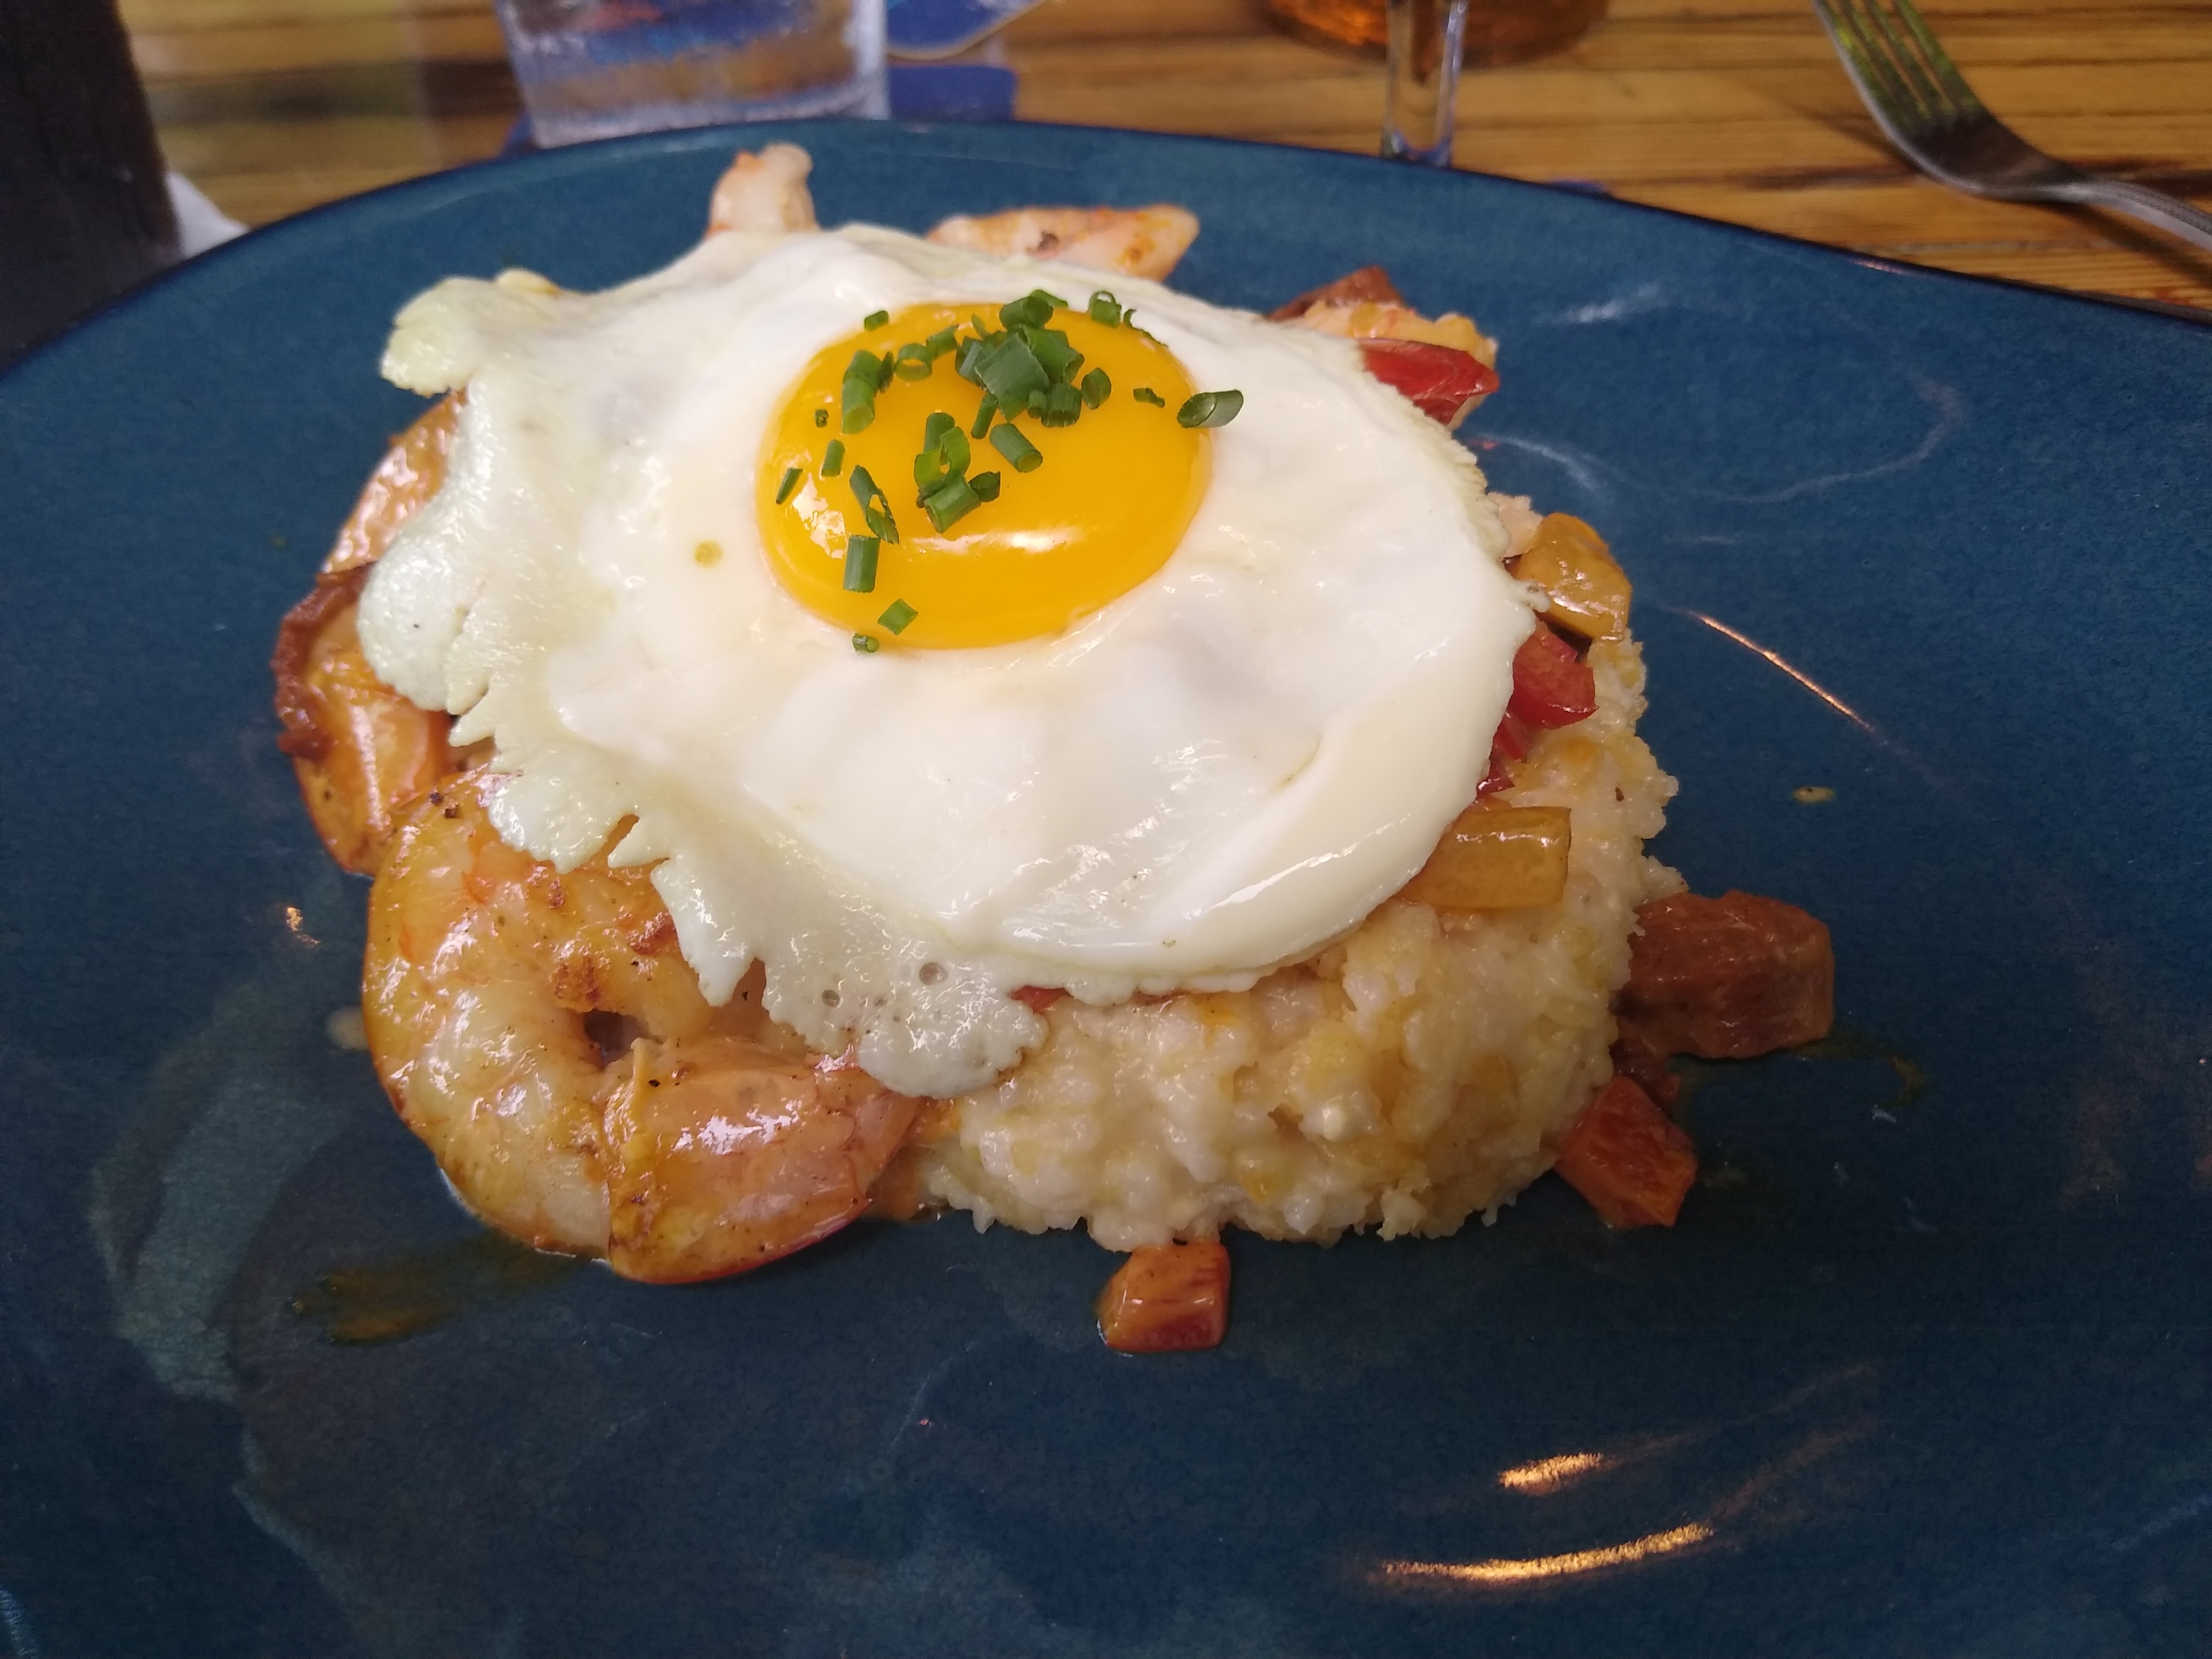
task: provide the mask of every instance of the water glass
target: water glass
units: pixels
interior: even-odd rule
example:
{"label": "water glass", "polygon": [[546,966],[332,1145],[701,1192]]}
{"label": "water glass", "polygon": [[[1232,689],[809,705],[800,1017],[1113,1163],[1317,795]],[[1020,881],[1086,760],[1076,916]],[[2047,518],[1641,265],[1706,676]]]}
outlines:
{"label": "water glass", "polygon": [[1382,152],[1386,157],[1447,168],[1451,163],[1455,88],[1469,0],[1386,0],[1387,70]]}
{"label": "water glass", "polygon": [[740,121],[842,115],[883,117],[888,113],[884,75],[884,0],[497,0],[497,8],[536,142],[548,147],[644,131]]}

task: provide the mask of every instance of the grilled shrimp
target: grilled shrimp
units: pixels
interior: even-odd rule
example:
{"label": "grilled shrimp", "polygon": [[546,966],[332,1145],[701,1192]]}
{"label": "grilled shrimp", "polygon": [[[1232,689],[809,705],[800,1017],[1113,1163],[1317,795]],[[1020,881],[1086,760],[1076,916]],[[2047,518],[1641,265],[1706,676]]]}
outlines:
{"label": "grilled shrimp", "polygon": [[943,221],[927,234],[934,243],[1004,257],[1018,256],[1057,260],[1094,270],[1160,280],[1168,276],[1199,233],[1199,221],[1182,207],[1160,204],[1139,209],[1024,208],[978,218],[957,216]]}
{"label": "grilled shrimp", "polygon": [[[1198,234],[1198,220],[1185,209],[1164,204],[1139,209],[1024,208],[982,217],[953,216],[929,232],[930,241],[991,254],[1054,259],[1102,270],[1164,279]],[[767,232],[799,232],[817,228],[806,180],[811,159],[798,146],[777,143],[754,153],[740,152],[716,185],[710,205],[708,234],[735,229]]]}
{"label": "grilled shrimp", "polygon": [[324,580],[283,619],[272,662],[281,721],[278,745],[293,758],[295,775],[313,827],[335,861],[351,872],[374,874],[408,805],[461,767],[462,758],[447,742],[452,720],[445,713],[423,710],[378,680],[362,651],[356,627],[357,602],[366,566]]}
{"label": "grilled shrimp", "polygon": [[368,480],[311,591],[283,620],[271,659],[282,750],[292,757],[301,792],[314,827],[335,861],[357,874],[374,872],[406,805],[466,763],[447,742],[452,720],[442,711],[424,710],[382,684],[362,652],[356,623],[358,597],[369,567],[380,556],[401,523],[432,495],[441,482],[457,414],[457,396],[437,403],[395,441]]}
{"label": "grilled shrimp", "polygon": [[398,436],[366,483],[320,570],[325,576],[336,576],[373,563],[380,558],[400,525],[434,495],[442,483],[465,393],[457,392],[440,399]]}
{"label": "grilled shrimp", "polygon": [[796,232],[817,228],[814,209],[805,181],[811,167],[811,156],[798,146],[772,143],[757,154],[740,151],[716,185],[710,204],[708,235],[728,230]]}
{"label": "grilled shrimp", "polygon": [[675,1283],[741,1272],[820,1240],[866,1209],[871,1188],[904,1141],[919,1105],[837,1059],[818,1059],[760,1010],[758,969],[723,1009],[709,1006],[678,951],[672,921],[642,871],[610,869],[602,856],[564,874],[506,845],[487,816],[498,779],[480,769],[450,781],[426,797],[395,840],[371,893],[363,1010],[371,1054],[400,1115],[429,1146],[465,1202],[485,1221],[538,1247],[601,1256],[626,1278]]}

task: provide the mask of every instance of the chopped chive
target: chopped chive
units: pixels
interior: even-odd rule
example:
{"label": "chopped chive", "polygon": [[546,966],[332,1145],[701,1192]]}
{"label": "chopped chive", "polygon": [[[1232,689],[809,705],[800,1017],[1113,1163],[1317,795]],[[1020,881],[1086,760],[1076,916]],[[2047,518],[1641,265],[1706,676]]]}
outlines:
{"label": "chopped chive", "polygon": [[1046,389],[1041,388],[1030,392],[1024,409],[1025,413],[1034,417],[1042,418],[1047,404]]}
{"label": "chopped chive", "polygon": [[1000,490],[1000,475],[995,471],[987,471],[976,474],[966,482],[981,501],[988,502],[997,499]]}
{"label": "chopped chive", "polygon": [[978,385],[982,384],[977,368],[987,349],[981,338],[967,340],[959,346],[955,365],[957,374]]}
{"label": "chopped chive", "polygon": [[1033,471],[1042,464],[1042,455],[1015,426],[1006,424],[993,428],[988,438],[994,448],[1019,472],[1026,473]]}
{"label": "chopped chive", "polygon": [[1098,408],[1111,393],[1111,380],[1103,369],[1094,368],[1085,375],[1080,384],[1080,394],[1084,403],[1091,409]]}
{"label": "chopped chive", "polygon": [[981,503],[981,498],[965,478],[955,477],[927,496],[921,503],[935,529],[941,532]]}
{"label": "chopped chive", "polygon": [[1001,408],[1024,406],[1031,392],[1042,389],[1051,380],[1026,341],[1017,335],[1009,335],[979,354],[975,361],[976,379],[999,398]]}
{"label": "chopped chive", "polygon": [[989,430],[991,423],[999,412],[999,403],[995,396],[987,393],[982,399],[977,416],[968,430],[970,439],[981,440]]}
{"label": "chopped chive", "polygon": [[852,471],[849,482],[872,536],[896,544],[899,540],[899,535],[886,498],[866,468],[856,466]]}
{"label": "chopped chive", "polygon": [[829,412],[826,408],[817,408],[814,412],[814,424],[818,428],[825,428],[828,424]]}
{"label": "chopped chive", "polygon": [[880,642],[872,636],[860,633],[854,633],[852,637],[852,644],[855,652],[864,654],[873,654],[880,651]]}
{"label": "chopped chive", "polygon": [[1091,319],[1109,327],[1119,325],[1122,314],[1121,307],[1113,295],[1106,290],[1093,292],[1088,302],[1087,310]]}
{"label": "chopped chive", "polygon": [[880,544],[878,538],[872,536],[854,536],[848,538],[845,550],[842,583],[845,591],[863,593],[872,592],[875,585]]}
{"label": "chopped chive", "polygon": [[1084,360],[1082,353],[1074,349],[1063,331],[1043,328],[1028,328],[1022,331],[1023,337],[1050,379],[1056,381],[1071,380]]}
{"label": "chopped chive", "polygon": [[954,351],[956,344],[956,328],[950,326],[927,337],[922,343],[923,348],[932,361]]}
{"label": "chopped chive", "polygon": [[787,467],[782,475],[774,498],[775,505],[782,506],[789,500],[803,474],[804,469],[797,465]]}
{"label": "chopped chive", "polygon": [[945,485],[963,477],[970,459],[969,441],[948,416],[944,417],[945,423],[913,461],[913,474],[922,501]]}
{"label": "chopped chive", "polygon": [[1165,408],[1165,399],[1149,386],[1139,386],[1130,394],[1136,401],[1156,407]]}
{"label": "chopped chive", "polygon": [[864,329],[872,331],[886,325],[890,316],[887,310],[878,310],[868,314],[864,319]]}
{"label": "chopped chive", "polygon": [[933,447],[944,432],[954,427],[957,423],[953,416],[943,411],[936,411],[928,416],[925,422],[923,441],[925,447]]}
{"label": "chopped chive", "polygon": [[1185,428],[1217,428],[1228,424],[1242,409],[1244,400],[1241,391],[1230,390],[1196,392],[1178,409],[1176,419]]}
{"label": "chopped chive", "polygon": [[874,400],[877,390],[872,376],[860,372],[856,368],[848,370],[841,385],[841,432],[854,434],[866,429],[874,419]]}
{"label": "chopped chive", "polygon": [[911,343],[899,346],[896,353],[892,363],[893,373],[900,379],[909,381],[916,381],[928,377],[933,370],[933,361],[924,346]]}
{"label": "chopped chive", "polygon": [[948,428],[938,441],[937,451],[943,456],[946,470],[952,477],[963,476],[969,463],[971,453],[969,439],[954,425]]}
{"label": "chopped chive", "polygon": [[821,469],[823,477],[835,477],[840,474],[845,456],[845,447],[842,439],[832,439],[826,448]]}
{"label": "chopped chive", "polygon": [[1045,392],[1044,405],[1039,415],[1041,424],[1047,428],[1062,428],[1076,424],[1084,406],[1083,400],[1076,387],[1064,383],[1055,383]]}
{"label": "chopped chive", "polygon": [[915,608],[901,599],[894,601],[878,618],[879,623],[896,635],[902,633],[919,614]]}
{"label": "chopped chive", "polygon": [[1030,325],[1040,325],[1048,321],[1054,309],[1053,297],[1038,289],[1020,299],[1001,306],[998,313],[1001,322],[1010,329]]}

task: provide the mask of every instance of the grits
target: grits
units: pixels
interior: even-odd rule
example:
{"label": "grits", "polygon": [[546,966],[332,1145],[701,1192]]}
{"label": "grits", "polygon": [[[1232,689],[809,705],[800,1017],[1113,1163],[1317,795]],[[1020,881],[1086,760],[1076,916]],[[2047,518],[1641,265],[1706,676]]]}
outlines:
{"label": "grits", "polygon": [[1383,1237],[1450,1234],[1478,1212],[1487,1219],[1551,1165],[1553,1145],[1612,1074],[1610,999],[1626,978],[1636,906],[1683,890],[1681,878],[1642,852],[1675,787],[1633,730],[1644,707],[1641,651],[1630,641],[1592,647],[1600,703],[1596,715],[1540,738],[1504,802],[1569,807],[1574,826],[1566,895],[1544,908],[1443,917],[1419,902],[1388,902],[1342,940],[1243,992],[1183,994],[1097,1008],[1066,997],[1048,1008],[1049,1037],[1000,1083],[950,1103],[905,1172],[923,1200],[1033,1231],[1086,1224],[1100,1243],[1120,1250],[1242,1226],[1271,1237],[1328,1240],[1349,1229],[1378,1228]]}

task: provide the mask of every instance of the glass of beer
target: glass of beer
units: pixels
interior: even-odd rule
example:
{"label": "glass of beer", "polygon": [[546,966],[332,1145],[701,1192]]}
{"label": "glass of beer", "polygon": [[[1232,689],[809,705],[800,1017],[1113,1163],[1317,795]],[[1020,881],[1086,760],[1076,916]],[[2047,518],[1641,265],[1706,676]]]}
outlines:
{"label": "glass of beer", "polygon": [[[1462,31],[1462,63],[1472,67],[1493,67],[1540,58],[1571,46],[1606,13],[1607,0],[1472,0]],[[1297,34],[1381,52],[1386,42],[1385,0],[1266,0],[1267,11]]]}

